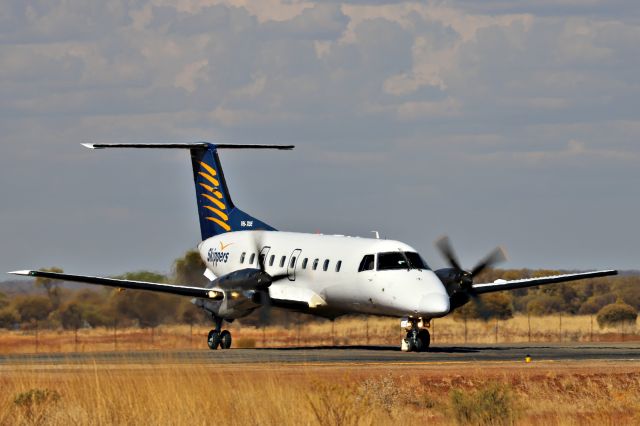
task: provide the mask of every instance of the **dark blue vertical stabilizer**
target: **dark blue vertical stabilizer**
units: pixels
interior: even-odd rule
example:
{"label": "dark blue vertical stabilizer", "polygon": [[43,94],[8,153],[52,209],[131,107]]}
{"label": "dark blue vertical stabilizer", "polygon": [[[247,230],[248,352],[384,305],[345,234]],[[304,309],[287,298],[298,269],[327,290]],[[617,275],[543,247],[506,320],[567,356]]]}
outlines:
{"label": "dark blue vertical stabilizer", "polygon": [[233,205],[222,169],[217,151],[217,146],[213,144],[207,144],[205,148],[191,148],[191,155],[201,232],[203,240],[222,233],[244,230],[275,230],[273,227],[249,215]]}

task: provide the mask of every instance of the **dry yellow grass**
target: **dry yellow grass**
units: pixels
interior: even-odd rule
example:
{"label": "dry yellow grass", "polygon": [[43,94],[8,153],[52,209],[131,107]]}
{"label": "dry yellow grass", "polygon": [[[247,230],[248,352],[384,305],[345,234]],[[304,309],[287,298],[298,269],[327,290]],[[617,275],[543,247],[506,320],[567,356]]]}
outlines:
{"label": "dry yellow grass", "polygon": [[[449,317],[435,320],[431,325],[432,343],[439,344],[480,343],[565,342],[638,341],[639,337],[635,327],[600,329],[592,316],[562,316],[530,317],[519,315],[507,321],[467,321],[465,334],[465,323]],[[39,330],[36,336],[35,330],[21,331],[0,331],[0,353],[59,352],[85,352],[123,350],[172,349],[204,348],[209,326],[169,325],[159,327],[154,330],[133,328],[115,330],[104,328],[78,331],[77,336],[73,331],[55,330]],[[348,317],[336,320],[334,324],[330,322],[316,322],[298,326],[293,322],[289,328],[269,327],[265,329],[243,326],[236,322],[229,327],[234,337],[234,346],[259,347],[346,345],[398,345],[403,335],[398,319]]]}
{"label": "dry yellow grass", "polygon": [[[640,420],[640,365],[628,363],[618,364],[599,362],[587,364],[566,362],[525,364],[505,363],[485,363],[481,368],[466,364],[428,365],[389,365],[379,364],[360,366],[269,365],[268,369],[255,365],[217,366],[209,364],[173,365],[170,356],[161,363],[141,365],[131,364],[104,365],[98,364],[30,365],[0,367],[0,425],[130,424],[311,425],[391,425],[400,422],[414,424],[455,424],[459,409],[451,396],[453,389],[472,396],[492,383],[512,396],[507,402],[519,425],[639,424]],[[40,398],[24,399],[28,391],[41,390]],[[510,423],[496,412],[493,424]]]}

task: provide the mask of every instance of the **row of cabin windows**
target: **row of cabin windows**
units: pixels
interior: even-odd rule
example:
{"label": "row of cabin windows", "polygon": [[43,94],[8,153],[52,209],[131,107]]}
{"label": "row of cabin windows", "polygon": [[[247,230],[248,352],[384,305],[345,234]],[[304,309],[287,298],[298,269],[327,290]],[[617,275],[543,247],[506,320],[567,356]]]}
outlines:
{"label": "row of cabin windows", "polygon": [[[328,271],[330,264],[330,259],[325,259],[322,267],[323,271]],[[295,268],[297,258],[294,256],[292,256],[289,264],[289,268]],[[317,270],[319,263],[319,259],[315,258],[312,265],[312,270]],[[286,260],[286,256],[281,256],[279,263],[279,267],[284,267]],[[342,261],[338,260],[335,266],[335,272],[340,272]],[[302,264],[302,269],[306,269],[308,264],[309,259],[304,257]],[[271,255],[269,259],[268,266],[273,266],[275,259],[275,255]],[[252,253],[249,259],[248,264],[253,264],[256,256],[256,254]],[[242,252],[240,259],[240,264],[244,263],[246,256],[246,252]]]}

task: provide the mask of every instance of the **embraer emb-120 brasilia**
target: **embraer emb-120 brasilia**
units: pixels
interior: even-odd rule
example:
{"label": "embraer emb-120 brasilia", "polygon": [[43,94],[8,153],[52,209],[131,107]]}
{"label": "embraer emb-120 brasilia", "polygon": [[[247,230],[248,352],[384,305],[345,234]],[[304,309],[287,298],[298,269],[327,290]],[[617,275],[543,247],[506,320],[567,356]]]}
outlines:
{"label": "embraer emb-120 brasilia", "polygon": [[281,232],[237,208],[231,198],[218,155],[219,149],[271,149],[290,150],[294,146],[214,144],[202,142],[186,144],[84,144],[89,148],[186,149],[190,151],[202,240],[197,249],[206,265],[205,275],[210,281],[206,288],[187,285],[174,285],[30,270],[11,272],[17,275],[41,277],[123,288],[163,292],[192,297],[193,303],[208,312],[216,326],[209,333],[207,342],[210,349],[229,349],[232,341],[230,331],[222,329],[223,321],[229,322],[248,315],[258,308],[267,309],[273,306],[333,319],[344,314],[360,314],[399,317],[407,335],[400,344],[403,351],[425,351],[430,345],[429,324],[432,319],[444,316],[482,294],[486,293],[617,274],[614,269],[519,280],[497,280],[491,283],[474,283],[474,277],[503,258],[502,249],[496,249],[469,272],[461,268],[447,238],[441,239],[436,243],[451,267],[433,271],[413,247],[399,241],[331,235]]}

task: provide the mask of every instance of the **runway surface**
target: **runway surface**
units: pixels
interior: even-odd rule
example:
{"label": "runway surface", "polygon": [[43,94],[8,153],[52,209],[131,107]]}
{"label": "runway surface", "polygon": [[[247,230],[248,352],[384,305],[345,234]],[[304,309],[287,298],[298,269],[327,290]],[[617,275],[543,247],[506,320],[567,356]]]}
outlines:
{"label": "runway surface", "polygon": [[640,361],[640,343],[602,343],[600,344],[525,344],[473,345],[451,345],[435,346],[425,353],[403,353],[397,347],[385,346],[360,346],[280,348],[272,349],[191,350],[183,351],[144,351],[122,352],[23,354],[0,355],[0,366],[25,364],[116,363],[160,363],[183,364],[197,363],[230,365],[237,364],[274,364],[278,363],[301,364],[311,364],[424,363],[473,362],[492,361],[521,361],[529,354],[534,361],[545,360],[549,361],[585,360]]}

